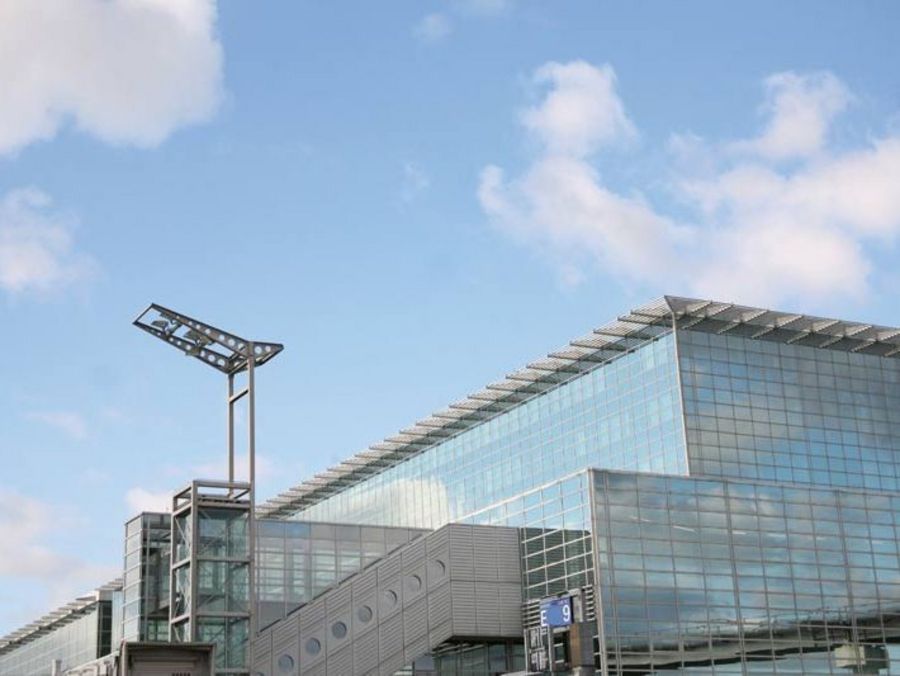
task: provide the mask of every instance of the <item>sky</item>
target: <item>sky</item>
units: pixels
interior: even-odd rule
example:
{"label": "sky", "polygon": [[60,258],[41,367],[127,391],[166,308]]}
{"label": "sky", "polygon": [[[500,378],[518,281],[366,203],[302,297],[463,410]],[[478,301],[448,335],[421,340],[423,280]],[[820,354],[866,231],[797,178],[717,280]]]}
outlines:
{"label": "sky", "polygon": [[225,378],[131,327],[131,320],[154,301],[251,339],[283,342],[286,350],[258,373],[259,500],[264,500],[627,311],[662,294],[687,295],[890,325],[900,325],[900,41],[900,4],[893,2],[609,2],[565,0],[394,0],[390,2],[203,0],[0,0],[0,405],[0,457],[7,477],[0,485],[0,633],[5,633],[121,574],[123,523],[196,477],[225,475]]}

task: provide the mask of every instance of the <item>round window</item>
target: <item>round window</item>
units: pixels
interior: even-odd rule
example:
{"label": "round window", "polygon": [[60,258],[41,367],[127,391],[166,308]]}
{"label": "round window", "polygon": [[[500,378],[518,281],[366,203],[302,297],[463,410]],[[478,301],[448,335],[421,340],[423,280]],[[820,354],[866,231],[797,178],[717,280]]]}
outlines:
{"label": "round window", "polygon": [[363,605],[357,611],[357,616],[360,621],[364,623],[370,622],[373,616],[373,611],[369,606]]}
{"label": "round window", "polygon": [[383,597],[388,607],[393,607],[397,603],[398,597],[396,593],[392,590],[387,590],[383,593]]}
{"label": "round window", "polygon": [[331,630],[332,634],[335,638],[340,639],[344,638],[347,634],[347,625],[340,621],[333,624]]}
{"label": "round window", "polygon": [[282,654],[278,659],[277,664],[279,669],[281,673],[287,674],[292,672],[294,667],[294,661],[293,657],[287,654]]}
{"label": "round window", "polygon": [[446,571],[446,566],[443,561],[439,560],[434,560],[431,565],[431,572],[433,579],[440,579],[445,575]]}
{"label": "round window", "polygon": [[422,582],[421,578],[417,575],[412,575],[407,578],[407,589],[412,592],[416,592],[420,590],[422,586]]}
{"label": "round window", "polygon": [[319,640],[315,638],[311,638],[306,641],[305,648],[306,652],[311,655],[315,655],[319,653],[321,649],[321,644]]}

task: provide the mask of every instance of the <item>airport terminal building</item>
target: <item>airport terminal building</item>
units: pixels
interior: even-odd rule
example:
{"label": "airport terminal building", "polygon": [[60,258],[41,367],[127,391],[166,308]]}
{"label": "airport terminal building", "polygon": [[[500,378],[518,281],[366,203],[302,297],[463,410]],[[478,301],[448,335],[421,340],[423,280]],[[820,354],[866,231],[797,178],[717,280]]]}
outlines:
{"label": "airport terminal building", "polygon": [[125,642],[181,641],[213,644],[216,674],[290,675],[571,673],[630,674],[900,674],[900,329],[695,299],[669,297],[647,304],[258,506],[221,497],[214,482],[195,482],[175,497],[172,514],[139,514],[126,525],[124,577],[0,640],[0,676],[111,674],[116,647]]}

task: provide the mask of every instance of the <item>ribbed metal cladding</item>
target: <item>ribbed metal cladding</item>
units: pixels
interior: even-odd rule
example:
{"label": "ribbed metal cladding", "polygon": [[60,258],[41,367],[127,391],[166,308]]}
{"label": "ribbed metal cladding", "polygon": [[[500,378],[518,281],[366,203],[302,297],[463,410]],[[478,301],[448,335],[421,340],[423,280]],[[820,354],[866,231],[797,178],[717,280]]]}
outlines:
{"label": "ribbed metal cladding", "polygon": [[[518,530],[513,528],[451,524],[401,547],[262,632],[255,655],[254,669],[268,674],[340,676],[359,674],[392,674],[449,639],[517,639],[521,637],[521,579]],[[279,659],[282,664],[294,663],[293,670],[279,671]]]}

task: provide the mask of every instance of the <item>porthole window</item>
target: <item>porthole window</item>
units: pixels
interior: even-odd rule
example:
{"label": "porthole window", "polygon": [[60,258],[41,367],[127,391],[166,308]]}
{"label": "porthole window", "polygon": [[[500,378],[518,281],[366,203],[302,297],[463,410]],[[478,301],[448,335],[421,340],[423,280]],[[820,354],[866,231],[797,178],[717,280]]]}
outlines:
{"label": "porthole window", "polygon": [[332,634],[335,638],[340,639],[344,638],[347,634],[347,625],[340,621],[333,624],[331,628]]}
{"label": "porthole window", "polygon": [[362,623],[367,623],[372,620],[373,615],[373,611],[368,605],[364,605],[357,609],[357,617]]}
{"label": "porthole window", "polygon": [[383,597],[388,607],[392,607],[397,604],[398,597],[396,593],[392,590],[387,590],[383,593]]}
{"label": "porthole window", "polygon": [[294,666],[294,661],[293,657],[287,654],[282,654],[278,659],[277,664],[280,672],[286,674],[292,673]]}
{"label": "porthole window", "polygon": [[438,579],[443,578],[446,573],[446,566],[443,561],[439,560],[434,560],[431,564],[431,571],[433,579]]}
{"label": "porthole window", "polygon": [[417,575],[412,575],[407,578],[406,582],[408,590],[412,592],[416,592],[420,590],[422,586],[422,582],[421,578]]}
{"label": "porthole window", "polygon": [[321,648],[321,644],[319,640],[315,638],[311,638],[306,641],[305,648],[306,652],[311,655],[316,655],[320,652]]}

